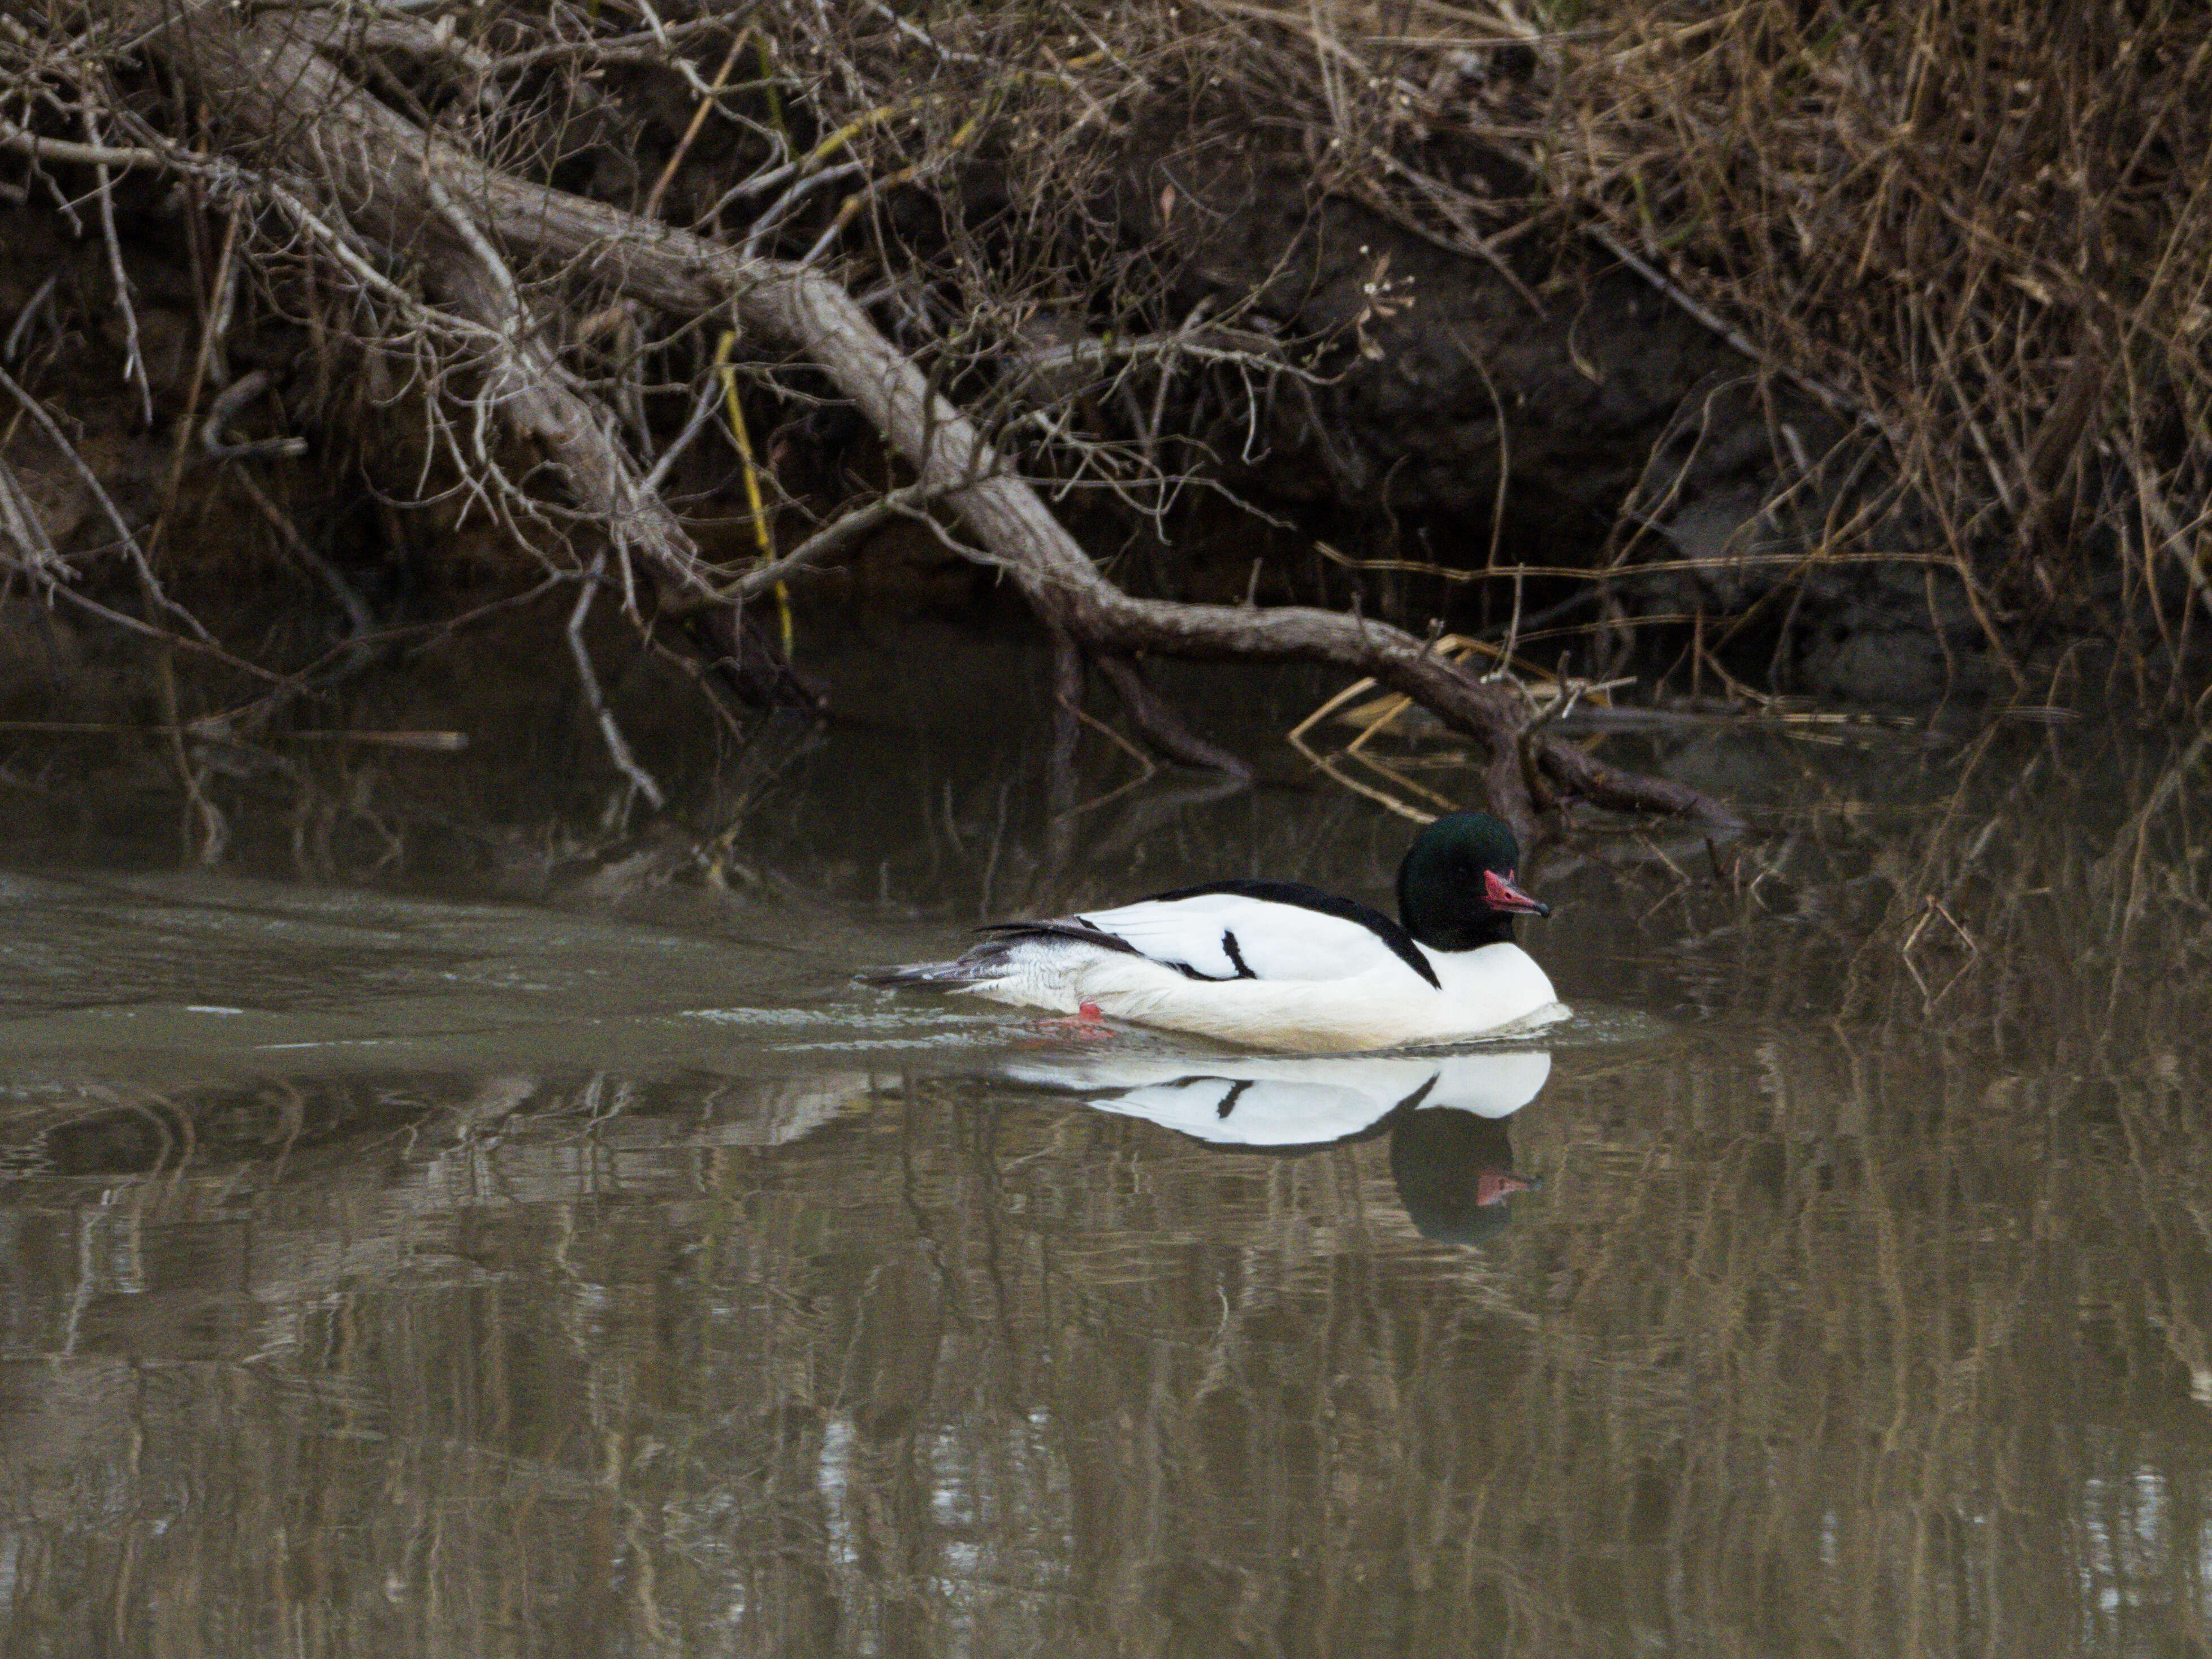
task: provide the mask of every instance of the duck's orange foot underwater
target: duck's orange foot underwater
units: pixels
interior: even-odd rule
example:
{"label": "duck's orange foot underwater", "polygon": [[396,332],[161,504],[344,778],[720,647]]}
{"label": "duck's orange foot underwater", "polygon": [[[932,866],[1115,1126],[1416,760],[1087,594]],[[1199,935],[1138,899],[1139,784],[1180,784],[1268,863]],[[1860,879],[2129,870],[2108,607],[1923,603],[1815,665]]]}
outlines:
{"label": "duck's orange foot underwater", "polygon": [[1084,1000],[1074,1016],[1031,1021],[1031,1030],[1040,1034],[1062,1039],[1071,1038],[1080,1041],[1097,1041],[1109,1039],[1114,1035],[1113,1028],[1107,1024],[1099,1004]]}

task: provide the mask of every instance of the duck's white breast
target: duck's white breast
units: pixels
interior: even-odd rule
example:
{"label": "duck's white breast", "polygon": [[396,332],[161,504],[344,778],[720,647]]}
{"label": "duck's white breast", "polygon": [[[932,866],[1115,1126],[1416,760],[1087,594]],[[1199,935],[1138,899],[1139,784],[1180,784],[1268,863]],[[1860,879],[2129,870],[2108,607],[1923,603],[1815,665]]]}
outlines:
{"label": "duck's white breast", "polygon": [[1395,957],[1348,976],[1323,980],[1195,980],[1144,957],[1101,951],[1088,954],[1073,979],[1077,1000],[1094,1002],[1108,1016],[1198,1033],[1232,1042],[1298,1052],[1346,1052],[1470,1037],[1529,1019],[1557,1004],[1548,977],[1517,945],[1498,945],[1465,953],[1425,952],[1442,987],[1431,986]]}
{"label": "duck's white breast", "polygon": [[1437,994],[1449,1019],[1480,1022],[1462,1029],[1468,1035],[1524,1021],[1559,1005],[1555,988],[1541,967],[1516,944],[1501,943],[1464,952],[1439,952],[1419,947],[1437,974],[1441,988]]}

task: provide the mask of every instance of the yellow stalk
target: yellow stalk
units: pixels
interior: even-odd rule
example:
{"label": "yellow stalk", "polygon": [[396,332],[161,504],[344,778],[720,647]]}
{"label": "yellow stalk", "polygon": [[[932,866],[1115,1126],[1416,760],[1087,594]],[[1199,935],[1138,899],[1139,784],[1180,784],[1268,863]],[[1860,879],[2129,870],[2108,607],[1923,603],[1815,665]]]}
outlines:
{"label": "yellow stalk", "polygon": [[[728,422],[741,464],[750,513],[761,558],[764,563],[773,560],[774,547],[748,429],[742,411],[733,367],[730,361],[737,337],[734,331],[723,330],[713,359],[725,391]],[[794,625],[787,584],[779,581],[773,589],[776,599],[782,648],[787,659],[794,647]]]}

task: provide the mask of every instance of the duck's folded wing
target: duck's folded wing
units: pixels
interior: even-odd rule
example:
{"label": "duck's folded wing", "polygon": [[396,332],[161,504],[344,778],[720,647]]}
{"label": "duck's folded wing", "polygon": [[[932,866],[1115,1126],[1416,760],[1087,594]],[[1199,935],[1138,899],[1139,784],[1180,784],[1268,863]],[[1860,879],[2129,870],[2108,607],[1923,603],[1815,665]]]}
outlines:
{"label": "duck's folded wing", "polygon": [[1236,884],[1243,891],[1214,888],[1169,895],[1108,910],[1086,912],[1067,919],[1077,926],[1111,937],[1138,953],[1197,977],[1217,980],[1330,981],[1353,977],[1395,961],[1433,984],[1433,974],[1408,936],[1381,913],[1287,884]]}

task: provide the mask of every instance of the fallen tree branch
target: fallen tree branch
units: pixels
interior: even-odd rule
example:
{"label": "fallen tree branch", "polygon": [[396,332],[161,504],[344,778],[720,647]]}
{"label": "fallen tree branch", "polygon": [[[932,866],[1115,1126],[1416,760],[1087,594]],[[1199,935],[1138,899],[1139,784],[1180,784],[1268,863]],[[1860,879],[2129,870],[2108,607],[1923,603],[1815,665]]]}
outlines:
{"label": "fallen tree branch", "polygon": [[[581,197],[517,179],[432,136],[347,81],[277,12],[241,21],[229,8],[204,3],[178,12],[142,8],[148,42],[206,102],[231,139],[255,143],[318,181],[318,189],[382,244],[451,258],[469,240],[447,222],[453,204],[494,243],[611,284],[627,295],[687,319],[733,303],[741,321],[811,359],[910,465],[919,490],[948,503],[979,538],[982,560],[1009,574],[1044,621],[1097,652],[1331,663],[1374,678],[1479,738],[1488,753],[1484,780],[1491,805],[1526,836],[1534,830],[1534,810],[1521,757],[1526,704],[1510,685],[1485,682],[1434,655],[1403,630],[1323,610],[1189,605],[1133,597],[1108,580],[1023,477],[1014,475],[974,424],[933,390],[919,367],[884,337],[854,300],[825,276],[787,263],[744,257],[720,244]],[[1730,820],[1726,809],[1686,787],[1613,773],[1613,802]],[[469,298],[479,307],[494,298],[479,285]],[[623,508],[609,480],[608,509]],[[1559,740],[1538,738],[1540,759]]]}
{"label": "fallen tree branch", "polygon": [[1722,829],[1741,829],[1742,818],[1692,787],[1622,769],[1601,761],[1574,743],[1542,737],[1533,744],[1534,767],[1561,794],[1578,797],[1604,809],[1632,812],[1662,811],[1694,817]]}

